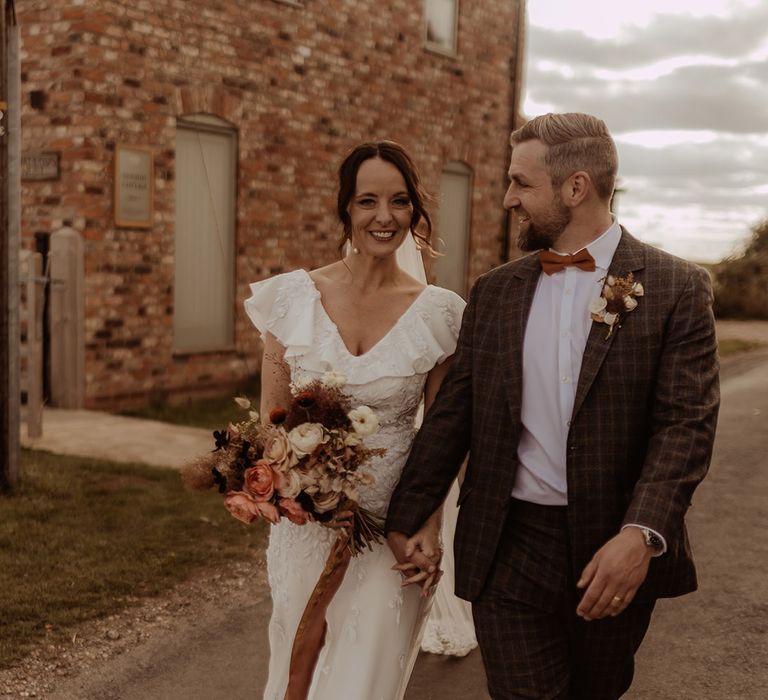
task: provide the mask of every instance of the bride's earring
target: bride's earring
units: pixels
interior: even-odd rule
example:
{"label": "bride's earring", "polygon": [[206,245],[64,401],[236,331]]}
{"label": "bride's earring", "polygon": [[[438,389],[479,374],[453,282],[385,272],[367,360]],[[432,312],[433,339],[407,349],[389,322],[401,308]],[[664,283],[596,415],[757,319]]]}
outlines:
{"label": "bride's earring", "polygon": [[360,252],[358,248],[353,246],[352,248],[352,252],[355,254],[359,254]]}

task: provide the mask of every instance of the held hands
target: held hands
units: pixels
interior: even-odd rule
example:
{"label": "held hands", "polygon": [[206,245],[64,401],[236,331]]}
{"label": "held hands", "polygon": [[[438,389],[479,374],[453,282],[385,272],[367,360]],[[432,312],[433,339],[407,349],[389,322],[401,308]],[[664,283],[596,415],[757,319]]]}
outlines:
{"label": "held hands", "polygon": [[439,568],[439,563],[442,557],[442,550],[439,539],[439,529],[429,522],[409,539],[403,533],[392,531],[387,535],[388,543],[398,563],[392,567],[394,571],[399,571],[403,577],[402,586],[419,584],[422,596],[426,597],[438,582],[442,574]]}
{"label": "held hands", "polygon": [[590,621],[620,614],[632,601],[638,588],[646,578],[652,553],[651,548],[646,545],[642,532],[636,527],[627,527],[601,547],[584,569],[580,579],[576,584],[578,588],[586,590],[576,610],[577,614],[585,620]]}

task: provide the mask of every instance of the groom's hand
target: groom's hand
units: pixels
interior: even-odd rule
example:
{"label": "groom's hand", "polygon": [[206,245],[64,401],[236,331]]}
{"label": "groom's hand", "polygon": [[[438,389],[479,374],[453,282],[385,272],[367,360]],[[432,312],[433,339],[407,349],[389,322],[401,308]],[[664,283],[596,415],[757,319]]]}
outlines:
{"label": "groom's hand", "polygon": [[393,569],[400,572],[403,577],[402,585],[422,584],[429,580],[431,585],[432,581],[439,572],[436,564],[417,549],[413,551],[409,544],[409,538],[401,532],[391,531],[387,535],[387,542],[394,555],[397,562]]}
{"label": "groom's hand", "polygon": [[627,527],[601,547],[584,569],[576,587],[586,590],[576,610],[577,615],[588,621],[618,615],[630,604],[640,586],[646,577],[652,552],[645,542],[642,532],[636,527]]}

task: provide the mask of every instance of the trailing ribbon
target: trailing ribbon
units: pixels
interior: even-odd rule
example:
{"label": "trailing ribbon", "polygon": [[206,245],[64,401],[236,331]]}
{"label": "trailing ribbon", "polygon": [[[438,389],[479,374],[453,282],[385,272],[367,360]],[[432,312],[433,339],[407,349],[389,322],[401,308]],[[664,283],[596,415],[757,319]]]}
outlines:
{"label": "trailing ribbon", "polygon": [[353,553],[350,541],[352,534],[349,528],[340,531],[328,557],[323,571],[314,588],[300,620],[293,643],[290,662],[288,685],[284,700],[306,700],[320,652],[325,642],[327,625],[325,617],[329,606],[343,580]]}

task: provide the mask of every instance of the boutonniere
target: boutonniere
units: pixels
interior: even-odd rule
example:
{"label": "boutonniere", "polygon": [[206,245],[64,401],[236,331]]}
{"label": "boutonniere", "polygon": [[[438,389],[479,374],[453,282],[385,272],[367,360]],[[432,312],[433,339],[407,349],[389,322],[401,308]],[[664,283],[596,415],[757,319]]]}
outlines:
{"label": "boutonniere", "polygon": [[590,303],[589,308],[592,320],[607,324],[609,328],[606,340],[610,338],[615,328],[620,328],[623,315],[630,312],[636,308],[638,304],[637,297],[644,296],[644,289],[641,283],[635,281],[631,272],[625,277],[609,275],[600,282],[604,282],[601,296]]}

